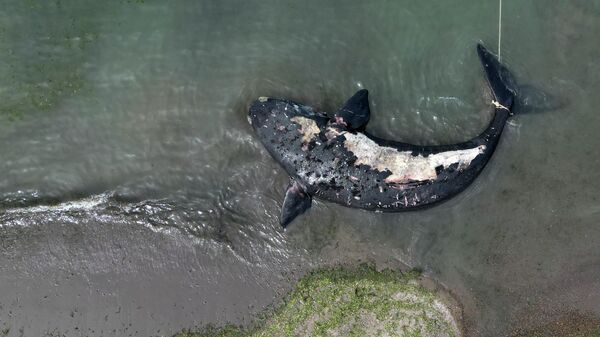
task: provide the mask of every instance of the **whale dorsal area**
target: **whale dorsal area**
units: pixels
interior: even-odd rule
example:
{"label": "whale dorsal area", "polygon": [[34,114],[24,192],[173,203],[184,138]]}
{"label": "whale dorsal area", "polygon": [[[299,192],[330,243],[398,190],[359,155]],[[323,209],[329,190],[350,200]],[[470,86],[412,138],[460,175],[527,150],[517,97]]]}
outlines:
{"label": "whale dorsal area", "polygon": [[486,146],[480,145],[469,148],[430,154],[426,156],[419,154],[415,154],[411,151],[401,151],[397,149],[380,145],[363,134],[359,133],[343,132],[344,142],[344,147],[356,157],[355,166],[365,165],[380,172],[388,172],[392,173],[384,180],[388,183],[403,184],[416,181],[432,181],[437,179],[437,168],[446,169],[455,164],[459,170],[463,170],[469,167],[474,159],[485,152]]}

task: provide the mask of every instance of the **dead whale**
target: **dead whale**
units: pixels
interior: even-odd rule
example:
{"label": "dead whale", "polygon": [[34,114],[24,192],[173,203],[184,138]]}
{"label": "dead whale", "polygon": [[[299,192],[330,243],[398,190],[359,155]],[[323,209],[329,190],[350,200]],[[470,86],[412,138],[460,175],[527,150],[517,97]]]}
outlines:
{"label": "dead whale", "polygon": [[494,117],[488,127],[478,136],[465,142],[450,145],[422,146],[381,139],[363,131],[370,118],[370,111],[367,90],[360,90],[346,102],[344,106],[331,117],[315,111],[310,107],[287,100],[262,97],[252,104],[249,110],[248,119],[260,140],[270,154],[291,176],[281,211],[280,223],[284,227],[310,207],[313,197],[338,203],[350,207],[387,212],[412,210],[430,206],[450,198],[465,189],[477,177],[493,154],[505,124],[511,113],[516,95],[516,85],[511,74],[499,61],[497,57],[479,43],[477,51],[493,96]]}

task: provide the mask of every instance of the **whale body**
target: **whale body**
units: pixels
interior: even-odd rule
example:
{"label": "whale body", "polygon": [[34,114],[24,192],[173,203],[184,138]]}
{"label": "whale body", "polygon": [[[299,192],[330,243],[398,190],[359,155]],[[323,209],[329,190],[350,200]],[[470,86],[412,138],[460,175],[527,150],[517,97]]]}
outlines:
{"label": "whale body", "polygon": [[310,208],[313,197],[351,207],[374,211],[390,212],[412,210],[434,205],[459,193],[472,183],[492,156],[507,120],[510,116],[516,93],[516,86],[511,74],[483,45],[477,44],[477,51],[493,96],[494,117],[487,128],[477,137],[458,144],[431,146],[422,146],[381,139],[364,131],[370,116],[368,90],[360,90],[346,102],[340,110],[330,117],[309,107],[289,100],[261,97],[250,106],[248,119],[260,140],[272,157],[283,166],[291,178],[283,203],[280,222],[284,228],[295,218]]}

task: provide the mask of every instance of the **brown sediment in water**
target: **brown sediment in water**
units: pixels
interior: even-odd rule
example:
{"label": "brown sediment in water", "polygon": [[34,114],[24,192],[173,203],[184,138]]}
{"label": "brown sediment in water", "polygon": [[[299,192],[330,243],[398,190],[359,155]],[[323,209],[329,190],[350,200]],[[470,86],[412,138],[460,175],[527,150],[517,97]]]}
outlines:
{"label": "brown sediment in water", "polygon": [[511,337],[600,337],[600,317],[574,311],[563,314],[557,318],[543,325],[526,329],[521,329],[514,331]]}

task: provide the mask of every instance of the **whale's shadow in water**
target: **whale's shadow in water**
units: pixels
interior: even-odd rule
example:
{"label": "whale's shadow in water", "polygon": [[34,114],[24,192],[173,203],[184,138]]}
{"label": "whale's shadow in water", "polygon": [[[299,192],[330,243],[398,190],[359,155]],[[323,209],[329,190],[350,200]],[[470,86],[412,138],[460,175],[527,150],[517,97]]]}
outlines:
{"label": "whale's shadow in water", "polygon": [[518,86],[515,105],[515,110],[517,114],[543,113],[546,112],[563,109],[569,104],[565,97],[558,95],[547,89],[533,85],[525,84]]}

